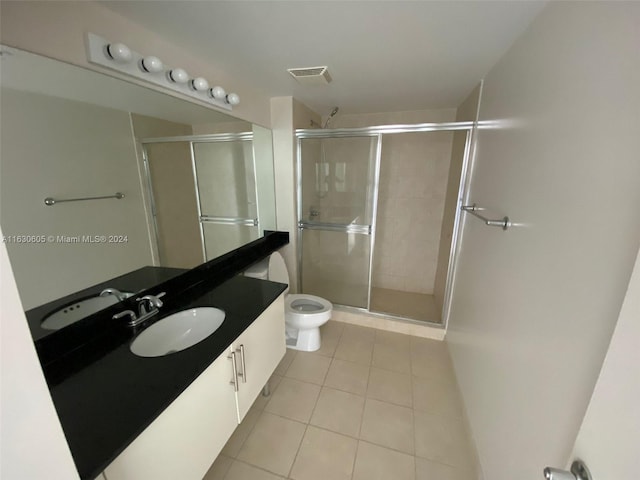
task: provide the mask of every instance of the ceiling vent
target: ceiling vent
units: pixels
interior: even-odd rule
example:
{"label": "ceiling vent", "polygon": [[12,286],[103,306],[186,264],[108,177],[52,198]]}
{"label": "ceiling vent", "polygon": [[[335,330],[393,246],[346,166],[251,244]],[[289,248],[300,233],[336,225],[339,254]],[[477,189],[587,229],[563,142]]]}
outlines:
{"label": "ceiling vent", "polygon": [[299,68],[287,69],[287,70],[301,85],[328,85],[332,80],[327,66],[320,66],[318,67]]}

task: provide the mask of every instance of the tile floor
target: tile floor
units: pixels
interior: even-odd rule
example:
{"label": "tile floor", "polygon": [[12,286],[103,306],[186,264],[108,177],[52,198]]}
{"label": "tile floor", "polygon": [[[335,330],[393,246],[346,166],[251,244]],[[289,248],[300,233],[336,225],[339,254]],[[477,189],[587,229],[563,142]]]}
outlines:
{"label": "tile floor", "polygon": [[371,311],[393,315],[407,318],[435,323],[441,323],[441,316],[436,306],[435,300],[433,295],[387,289],[376,287],[371,288]]}
{"label": "tile floor", "polygon": [[322,329],[322,349],[313,353],[288,351],[270,381],[272,394],[267,398],[260,395],[203,480],[473,480],[475,476],[470,445],[462,418],[462,406],[446,347],[442,342],[330,321]]}

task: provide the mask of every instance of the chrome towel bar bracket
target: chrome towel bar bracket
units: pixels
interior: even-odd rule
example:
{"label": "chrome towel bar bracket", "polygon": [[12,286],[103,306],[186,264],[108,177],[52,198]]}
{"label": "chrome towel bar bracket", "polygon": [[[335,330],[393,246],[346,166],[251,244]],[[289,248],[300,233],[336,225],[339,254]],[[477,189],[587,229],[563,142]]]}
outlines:
{"label": "chrome towel bar bracket", "polygon": [[121,199],[125,197],[124,193],[118,192],[114,193],[116,194],[111,195],[90,197],[86,197],[67,199],[55,199],[51,197],[47,197],[44,201],[45,205],[50,206],[54,205],[58,203],[80,201],[91,200],[108,199],[112,198]]}
{"label": "chrome towel bar bracket", "polygon": [[461,206],[461,210],[471,214],[476,217],[482,220],[487,226],[491,226],[502,227],[503,230],[506,230],[512,225],[508,216],[506,216],[499,220],[487,218],[477,212],[485,210],[484,208],[478,207],[474,204],[472,205],[466,205]]}

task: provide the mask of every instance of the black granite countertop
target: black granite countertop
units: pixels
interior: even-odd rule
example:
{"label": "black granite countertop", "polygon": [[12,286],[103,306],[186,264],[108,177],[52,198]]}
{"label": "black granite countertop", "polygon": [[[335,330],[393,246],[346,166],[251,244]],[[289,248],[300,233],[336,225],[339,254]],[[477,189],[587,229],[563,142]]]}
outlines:
{"label": "black granite countertop", "polygon": [[46,372],[50,383],[50,391],[81,479],[94,479],[150,424],[285,290],[286,285],[272,282],[237,276],[206,293],[194,291],[180,302],[162,309],[162,315],[150,320],[150,324],[169,314],[185,309],[200,306],[212,306],[225,310],[226,316],[220,328],[209,337],[188,349],[162,357],[148,358],[139,357],[130,352],[129,347],[137,332],[123,325],[82,350],[88,350],[84,355],[79,353],[49,365]]}
{"label": "black granite countertop", "polygon": [[[149,285],[144,274],[142,287],[134,281],[128,285],[108,285],[136,291],[147,288],[137,295],[166,293],[160,313],[134,328],[128,326],[125,319],[113,320],[113,313],[136,308],[135,296],[69,326],[39,337],[39,323],[52,305],[68,301],[69,297],[29,312],[31,330],[53,401],[78,471],[83,480],[94,479],[204,371],[287,287],[283,284],[239,276],[239,272],[288,243],[288,232],[266,232],[264,237],[188,271],[147,270],[147,274],[159,274],[159,282]],[[136,335],[157,321],[172,313],[199,306],[212,306],[224,310],[227,316],[219,329],[203,341],[182,351],[161,357],[145,358],[134,355],[129,348]]]}

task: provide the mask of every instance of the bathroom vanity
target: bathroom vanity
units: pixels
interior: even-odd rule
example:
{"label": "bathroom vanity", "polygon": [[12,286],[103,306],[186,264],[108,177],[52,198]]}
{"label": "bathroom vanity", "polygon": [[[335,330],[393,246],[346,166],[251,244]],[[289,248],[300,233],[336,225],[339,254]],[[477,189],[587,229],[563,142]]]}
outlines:
{"label": "bathroom vanity", "polygon": [[[156,391],[165,390],[167,401],[171,402],[162,412],[104,471],[108,480],[145,479],[201,479],[249,409],[285,353],[284,324],[283,285],[236,277],[189,306],[214,305],[228,313],[223,326],[209,338],[191,348],[188,375],[178,364],[178,356],[188,350],[164,357],[146,358],[130,358],[134,372],[127,372],[127,376],[131,377],[143,371],[154,376],[145,382],[144,396],[156,395]],[[205,369],[190,383],[196,363]],[[183,384],[189,385],[172,401],[168,398]],[[274,295],[279,295],[263,312],[258,313]],[[157,363],[158,372],[147,364]],[[128,409],[126,403],[118,403],[121,408]],[[235,335],[250,323],[240,335]],[[109,390],[101,389],[106,396]],[[123,355],[134,355],[125,351]],[[108,407],[113,412],[113,404]]]}
{"label": "bathroom vanity", "polygon": [[[187,271],[82,321],[39,339],[36,343],[52,398],[81,479],[93,479],[104,473],[108,479],[201,479],[256,398],[285,353],[284,314],[284,284],[244,277],[238,274],[251,264],[288,242],[288,234],[276,232],[195,269]],[[198,307],[215,307],[226,312],[225,320],[214,333],[185,350],[150,358],[137,356],[129,350],[131,343],[141,331],[170,314]],[[113,313],[133,307],[137,295],[165,293],[159,315],[134,328],[128,326],[125,319],[113,320]],[[63,348],[55,355],[46,346],[50,341]]]}

